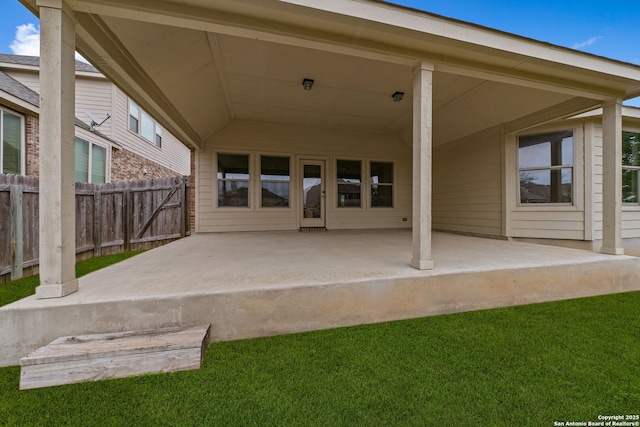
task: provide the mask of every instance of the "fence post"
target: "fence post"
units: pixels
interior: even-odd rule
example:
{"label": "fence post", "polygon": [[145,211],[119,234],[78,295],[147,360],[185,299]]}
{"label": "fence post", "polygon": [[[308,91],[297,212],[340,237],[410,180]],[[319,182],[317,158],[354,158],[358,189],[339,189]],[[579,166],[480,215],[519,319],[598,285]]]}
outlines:
{"label": "fence post", "polygon": [[94,244],[94,256],[101,256],[102,238],[102,192],[96,189],[94,192],[94,234],[93,238]]}
{"label": "fence post", "polygon": [[192,230],[191,229],[191,190],[192,192],[191,185],[191,176],[184,176],[185,183],[185,187],[184,200],[185,206],[184,210],[185,220],[185,235],[191,235]]}
{"label": "fence post", "polygon": [[15,280],[21,278],[23,275],[23,186],[20,184],[10,186],[11,224],[11,256],[12,260],[11,265],[11,280]]}
{"label": "fence post", "polygon": [[185,238],[187,231],[187,227],[186,225],[188,216],[188,208],[189,202],[187,196],[187,188],[186,181],[187,177],[181,177],[179,182],[180,188],[180,201],[181,205],[180,228],[180,236]]}
{"label": "fence post", "polygon": [[126,186],[123,190],[123,194],[122,198],[123,204],[123,228],[124,250],[126,252],[130,251],[131,249],[132,216],[131,201],[131,192],[129,188],[129,184],[127,181]]}

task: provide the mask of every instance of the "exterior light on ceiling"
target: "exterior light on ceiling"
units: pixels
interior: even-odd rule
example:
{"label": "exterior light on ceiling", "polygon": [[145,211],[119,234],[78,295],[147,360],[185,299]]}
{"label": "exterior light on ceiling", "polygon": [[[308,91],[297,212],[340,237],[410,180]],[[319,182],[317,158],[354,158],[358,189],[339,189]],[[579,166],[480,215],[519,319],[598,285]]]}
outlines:
{"label": "exterior light on ceiling", "polygon": [[394,102],[401,102],[404,96],[404,92],[397,91],[392,95],[391,96]]}
{"label": "exterior light on ceiling", "polygon": [[302,84],[304,88],[304,90],[311,90],[312,87],[314,83],[314,80],[312,79],[304,78]]}

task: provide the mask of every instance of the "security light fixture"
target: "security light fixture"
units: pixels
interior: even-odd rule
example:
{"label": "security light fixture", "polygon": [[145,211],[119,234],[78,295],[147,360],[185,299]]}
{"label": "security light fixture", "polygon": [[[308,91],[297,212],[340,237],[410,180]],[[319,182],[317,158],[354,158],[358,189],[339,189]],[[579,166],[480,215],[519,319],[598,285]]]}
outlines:
{"label": "security light fixture", "polygon": [[304,78],[302,84],[304,88],[304,90],[311,90],[312,87],[314,83],[314,80],[312,79]]}
{"label": "security light fixture", "polygon": [[395,93],[391,95],[394,102],[401,102],[404,96],[404,92],[396,91]]}

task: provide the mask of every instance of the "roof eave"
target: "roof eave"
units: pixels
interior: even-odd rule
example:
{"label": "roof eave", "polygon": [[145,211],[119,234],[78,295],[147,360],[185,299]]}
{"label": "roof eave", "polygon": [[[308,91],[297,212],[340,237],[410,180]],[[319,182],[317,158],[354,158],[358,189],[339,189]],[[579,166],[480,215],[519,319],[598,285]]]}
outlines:
{"label": "roof eave", "polygon": [[11,108],[25,112],[30,112],[39,115],[39,106],[31,104],[31,103],[2,90],[0,90],[0,99],[2,99],[2,104],[4,104]]}

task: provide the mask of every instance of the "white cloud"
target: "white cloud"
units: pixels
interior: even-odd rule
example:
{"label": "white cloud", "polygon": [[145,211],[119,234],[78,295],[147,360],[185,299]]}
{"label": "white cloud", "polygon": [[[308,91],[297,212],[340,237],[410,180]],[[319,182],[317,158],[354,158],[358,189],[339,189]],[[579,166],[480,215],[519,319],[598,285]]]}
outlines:
{"label": "white cloud", "polygon": [[[13,53],[17,55],[40,56],[40,28],[31,23],[16,26],[15,39],[11,42],[10,47]],[[83,62],[88,63],[88,61],[76,52],[75,58]]]}
{"label": "white cloud", "polygon": [[601,36],[596,36],[598,37],[592,37],[587,40],[577,43],[572,46],[572,49],[580,49],[592,45],[602,38]]}
{"label": "white cloud", "polygon": [[40,37],[39,39],[40,29],[31,23],[16,26],[15,38],[10,45],[10,48],[14,54],[19,55],[40,56]]}

